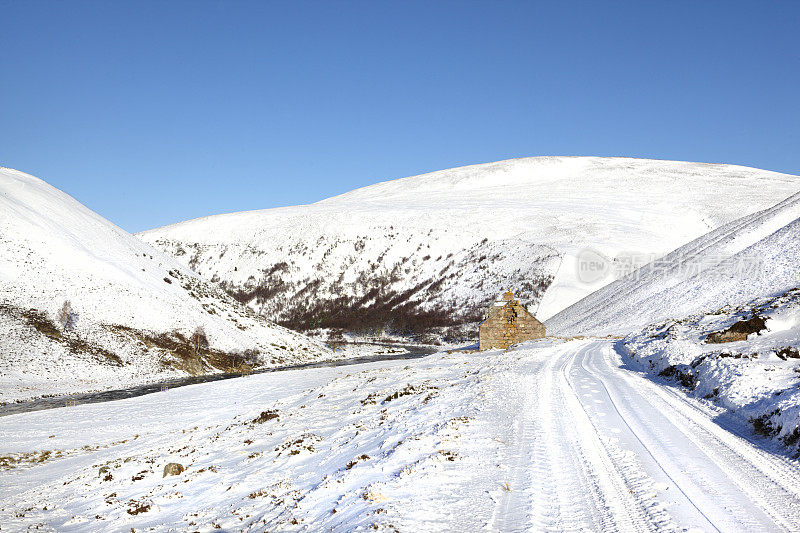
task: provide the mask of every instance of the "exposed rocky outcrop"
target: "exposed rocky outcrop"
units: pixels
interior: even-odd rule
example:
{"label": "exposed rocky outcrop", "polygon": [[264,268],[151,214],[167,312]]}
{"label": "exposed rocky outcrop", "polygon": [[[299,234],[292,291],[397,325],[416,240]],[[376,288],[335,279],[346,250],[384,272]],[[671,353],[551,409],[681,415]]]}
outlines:
{"label": "exposed rocky outcrop", "polygon": [[746,340],[748,336],[753,333],[759,333],[767,328],[765,319],[759,316],[753,316],[752,318],[740,321],[735,323],[725,330],[711,333],[706,338],[706,343],[725,343]]}

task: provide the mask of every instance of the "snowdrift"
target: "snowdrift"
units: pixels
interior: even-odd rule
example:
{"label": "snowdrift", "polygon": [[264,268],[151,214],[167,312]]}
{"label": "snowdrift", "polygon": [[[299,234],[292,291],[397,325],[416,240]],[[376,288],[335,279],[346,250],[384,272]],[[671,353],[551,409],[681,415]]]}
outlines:
{"label": "snowdrift", "polygon": [[[0,168],[0,401],[144,382],[172,375],[196,374],[258,365],[305,361],[329,354],[325,348],[296,333],[266,322],[175,260],[119,228],[38,178],[10,169]],[[191,337],[198,327],[204,329],[207,342],[194,343]],[[71,312],[59,318],[64,302],[70,302]]]}
{"label": "snowdrift", "polygon": [[395,331],[419,331],[434,326],[473,323],[481,318],[484,306],[509,287],[540,318],[546,318],[609,282],[605,279],[579,279],[575,260],[586,247],[611,258],[630,250],[660,256],[714,228],[774,204],[800,188],[798,177],[738,166],[619,158],[573,157],[537,157],[464,167],[379,183],[310,205],[212,216],[144,232],[139,236],[203,275],[215,280],[260,314],[295,328],[341,327],[350,330],[363,324]]}

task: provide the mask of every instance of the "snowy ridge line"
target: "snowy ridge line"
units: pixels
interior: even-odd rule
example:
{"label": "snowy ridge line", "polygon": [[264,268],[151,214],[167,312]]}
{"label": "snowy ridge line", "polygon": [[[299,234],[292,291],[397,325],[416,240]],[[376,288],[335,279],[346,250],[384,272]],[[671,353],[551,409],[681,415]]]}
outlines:
{"label": "snowy ridge line", "polygon": [[800,189],[799,177],[736,166],[620,158],[574,157],[545,157],[510,160],[447,170],[372,185],[309,205],[211,216],[144,232],[138,236],[168,253],[187,266],[216,281],[258,313],[296,329],[342,328],[350,331],[361,326],[351,317],[379,316],[369,328],[391,334],[463,337],[472,333],[484,307],[509,287],[544,320],[607,284],[610,279],[581,280],[574,263],[582,250],[591,249],[610,258],[632,251],[660,257],[715,228],[775,204]]}
{"label": "snowy ridge line", "polygon": [[[545,322],[548,330],[560,335],[571,334],[623,334],[666,319],[675,319],[695,313],[712,311],[728,305],[741,305],[753,298],[784,291],[800,283],[800,276],[785,267],[784,263],[794,261],[800,254],[797,246],[786,246],[787,234],[796,235],[800,229],[796,227],[800,218],[800,193],[795,193],[773,206],[726,224],[613,282],[557,314]],[[763,262],[761,270],[737,271],[732,268],[736,262]],[[695,270],[692,265],[703,267]]]}
{"label": "snowy ridge line", "polygon": [[264,320],[220,289],[170,257],[101,217],[65,193],[32,176],[9,169],[0,169],[0,332],[0,403],[26,400],[31,398],[110,389],[149,383],[182,376],[214,373],[334,357],[322,344]]}

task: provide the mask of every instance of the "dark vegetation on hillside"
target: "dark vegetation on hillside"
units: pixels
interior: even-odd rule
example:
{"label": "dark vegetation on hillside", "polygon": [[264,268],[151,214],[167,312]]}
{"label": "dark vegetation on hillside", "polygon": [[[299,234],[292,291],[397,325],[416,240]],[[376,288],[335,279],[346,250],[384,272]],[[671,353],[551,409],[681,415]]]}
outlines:
{"label": "dark vegetation on hillside", "polygon": [[467,322],[474,322],[482,319],[482,310],[475,310],[469,314],[454,315],[453,310],[440,308],[426,310],[421,308],[418,301],[402,299],[402,294],[381,295],[368,304],[363,303],[364,298],[342,297],[332,300],[315,301],[311,306],[294,309],[288,318],[280,322],[283,326],[303,330],[326,328],[341,329],[357,333],[371,333],[384,331],[394,334],[408,336],[422,335],[434,328],[445,328]]}
{"label": "dark vegetation on hillside", "polygon": [[[197,331],[188,337],[179,331],[157,332],[144,331],[126,326],[105,324],[103,328],[126,340],[125,344],[143,345],[146,350],[157,350],[164,355],[162,362],[163,366],[181,370],[193,375],[200,375],[218,370],[225,372],[247,372],[266,363],[275,364],[285,363],[285,359],[279,355],[267,356],[254,349],[227,351],[216,349],[211,346],[208,338],[204,338],[204,342],[198,342]],[[126,363],[113,351],[81,337],[78,332],[72,332],[43,312],[36,309],[27,309],[0,302],[0,316],[6,316],[24,324],[50,341],[61,345],[73,355],[89,356],[101,363],[116,366],[122,366]],[[274,346],[285,351],[289,346]]]}
{"label": "dark vegetation on hillside", "polygon": [[[306,296],[315,293],[320,281],[308,285],[293,297],[297,303],[288,310],[286,317],[277,321],[282,326],[301,331],[322,328],[341,329],[357,333],[371,333],[384,331],[400,335],[421,335],[433,328],[454,326],[466,322],[474,322],[482,319],[483,310],[479,308],[465,313],[443,308],[424,309],[420,300],[413,298],[420,289],[415,287],[402,292],[373,288],[361,296],[342,296],[331,299]],[[248,290],[227,289],[234,298],[245,304],[254,301],[260,304],[285,293],[288,288],[285,283],[279,282],[271,285],[260,284]]]}
{"label": "dark vegetation on hillside", "polygon": [[[197,333],[187,337],[178,331],[158,333],[148,332],[120,325],[107,326],[115,332],[132,338],[142,343],[149,349],[157,348],[171,355],[163,361],[163,365],[187,372],[193,375],[199,375],[215,370],[226,372],[235,372],[248,370],[261,364],[261,358],[258,350],[248,350],[240,352],[232,352],[215,349],[211,347],[207,339],[202,343],[198,343],[194,337]],[[282,362],[273,358],[272,363]]]}
{"label": "dark vegetation on hillside", "polygon": [[25,309],[8,304],[0,304],[0,314],[23,321],[27,325],[54,342],[61,344],[72,354],[85,354],[91,356],[101,362],[115,366],[122,366],[122,361],[118,355],[96,344],[88,342],[73,334],[68,334],[65,327],[56,323],[46,314],[35,309]]}
{"label": "dark vegetation on hillside", "polygon": [[[349,240],[326,239],[323,235],[312,247],[306,242],[299,242],[287,249],[279,248],[280,258],[253,247],[234,248],[226,245],[210,245],[161,240],[156,244],[176,256],[189,256],[188,265],[202,275],[212,275],[212,281],[235,299],[261,316],[290,329],[301,331],[331,329],[372,336],[388,335],[409,337],[418,340],[431,335],[450,341],[471,340],[477,337],[477,324],[482,320],[486,306],[509,287],[523,301],[538,302],[551,283],[554,264],[559,257],[558,252],[545,246],[529,246],[525,263],[515,270],[508,268],[508,256],[512,251],[485,238],[456,253],[428,254],[425,242],[420,242],[415,253],[389,259],[392,246],[370,244],[373,239],[367,235]],[[240,272],[243,266],[233,261],[222,267],[216,263],[223,257],[232,257],[242,257],[243,264],[257,264],[245,281],[232,282],[224,271]],[[467,300],[461,300],[459,294],[470,294]],[[296,275],[304,270],[310,273],[302,277]],[[391,231],[386,237],[396,237]]]}
{"label": "dark vegetation on hillside", "polygon": [[[420,337],[437,330],[452,328],[466,324],[476,324],[482,320],[485,308],[496,296],[493,292],[485,301],[471,308],[455,303],[449,307],[425,305],[427,297],[435,295],[442,281],[426,282],[400,292],[385,288],[390,281],[378,276],[369,282],[370,287],[359,295],[330,298],[318,294],[322,280],[311,281],[299,290],[280,279],[268,278],[257,285],[247,289],[233,288],[223,282],[222,286],[236,299],[245,304],[255,303],[257,307],[273,299],[292,294],[283,315],[276,322],[287,328],[302,331],[324,328],[338,329],[359,334],[379,334],[383,332],[391,334],[412,337]],[[521,284],[520,289],[537,296],[542,295],[551,282],[550,277]],[[466,339],[477,338],[477,330],[467,335]],[[445,332],[446,340],[466,340],[451,337]]]}

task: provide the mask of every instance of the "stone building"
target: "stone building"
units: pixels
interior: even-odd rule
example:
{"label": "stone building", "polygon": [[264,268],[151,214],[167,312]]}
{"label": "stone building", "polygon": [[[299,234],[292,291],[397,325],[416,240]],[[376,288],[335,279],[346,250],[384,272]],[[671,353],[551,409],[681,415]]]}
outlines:
{"label": "stone building", "polygon": [[533,339],[543,338],[545,334],[545,326],[530,313],[514,298],[514,294],[509,290],[502,295],[501,299],[495,302],[488,308],[486,317],[479,327],[479,350],[484,350],[496,348],[505,349],[513,344]]}

